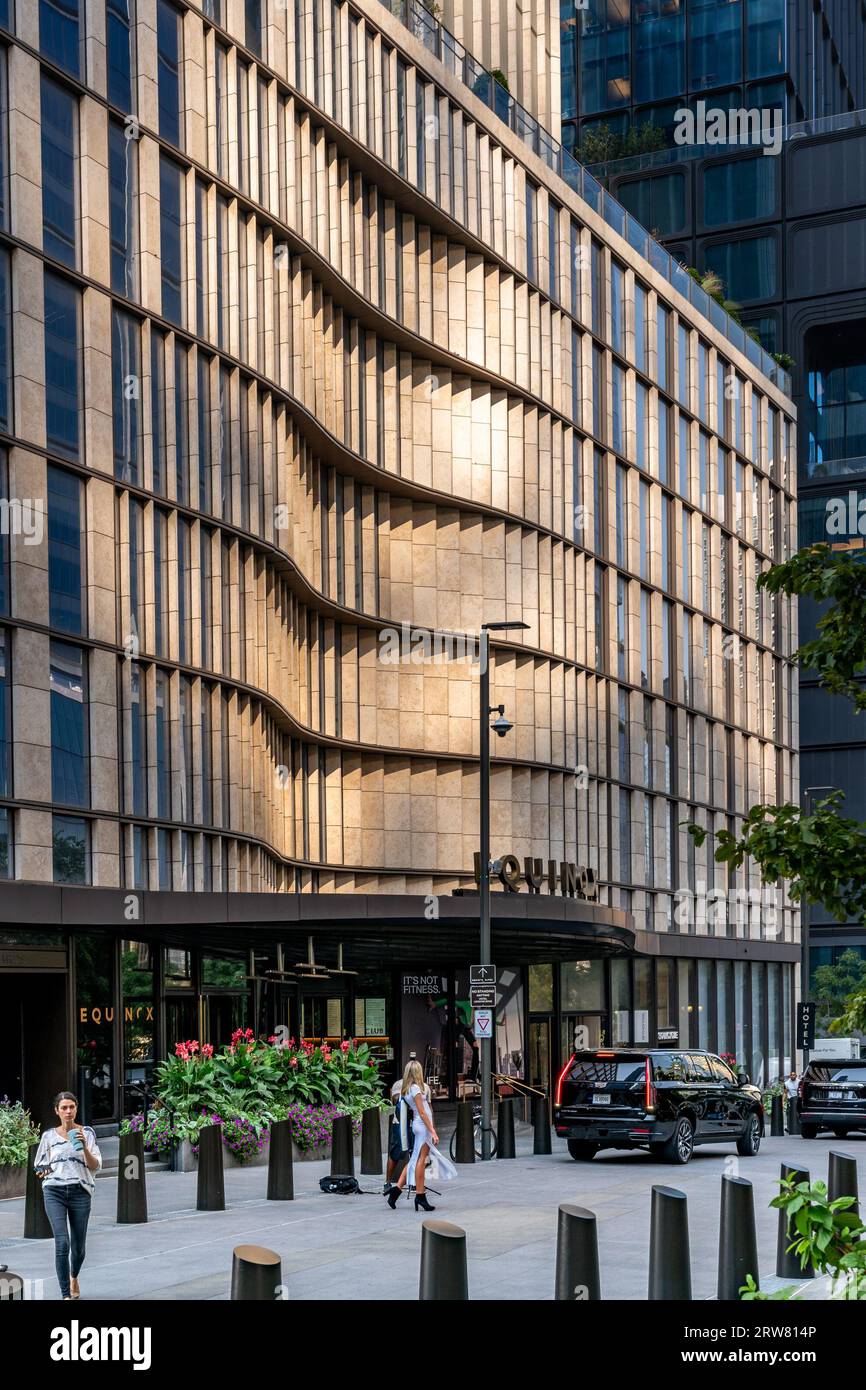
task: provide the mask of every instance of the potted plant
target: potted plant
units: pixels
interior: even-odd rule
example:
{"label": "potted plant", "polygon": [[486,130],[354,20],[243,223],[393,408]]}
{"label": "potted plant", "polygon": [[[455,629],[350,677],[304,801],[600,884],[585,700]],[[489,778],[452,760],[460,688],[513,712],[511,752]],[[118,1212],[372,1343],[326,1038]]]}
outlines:
{"label": "potted plant", "polygon": [[20,1102],[10,1102],[7,1096],[0,1099],[0,1199],[18,1197],[24,1194],[26,1186],[28,1147],[39,1139],[39,1132],[33,1124],[29,1111],[24,1108]]}

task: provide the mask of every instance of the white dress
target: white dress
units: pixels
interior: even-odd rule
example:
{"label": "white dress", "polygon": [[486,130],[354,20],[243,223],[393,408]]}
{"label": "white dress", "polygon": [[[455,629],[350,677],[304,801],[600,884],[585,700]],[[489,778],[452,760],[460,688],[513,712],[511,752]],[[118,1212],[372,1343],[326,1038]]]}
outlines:
{"label": "white dress", "polygon": [[415,1082],[406,1095],[406,1099],[412,1111],[413,1146],[407,1169],[407,1186],[415,1186],[415,1169],[422,1147],[426,1144],[429,1148],[432,1164],[429,1175],[433,1178],[448,1181],[457,1176],[457,1170],[454,1164],[433,1145],[430,1133],[419,1110],[418,1101],[419,1096],[423,1099],[429,1118],[433,1121],[430,1095]]}

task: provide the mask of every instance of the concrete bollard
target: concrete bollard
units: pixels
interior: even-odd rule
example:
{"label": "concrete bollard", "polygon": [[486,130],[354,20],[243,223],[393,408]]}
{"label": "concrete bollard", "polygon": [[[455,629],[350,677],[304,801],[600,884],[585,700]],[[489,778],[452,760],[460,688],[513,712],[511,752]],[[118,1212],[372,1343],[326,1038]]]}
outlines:
{"label": "concrete bollard", "polygon": [[467,1264],[466,1233],[462,1228],[447,1222],[434,1220],[423,1222],[420,1273],[419,1301],[467,1301],[469,1297]]}
{"label": "concrete bollard", "polygon": [[45,1210],[42,1189],[42,1180],[37,1177],[33,1165],[38,1146],[38,1142],[28,1146],[26,1181],[24,1225],[23,1236],[30,1239],[52,1239],[53,1232]]}
{"label": "concrete bollard", "polygon": [[[814,1277],[814,1270],[810,1263],[801,1269],[800,1260],[793,1252],[789,1252],[788,1248],[797,1233],[791,1230],[788,1217],[784,1210],[779,1210],[776,1261],[776,1274],[779,1278],[790,1279],[806,1279]],[[809,1170],[804,1170],[781,1163],[781,1179],[794,1179],[797,1183],[810,1181]]]}
{"label": "concrete bollard", "polygon": [[24,1301],[24,1280],[21,1276],[9,1270],[5,1264],[0,1264],[0,1301]]}
{"label": "concrete bollard", "polygon": [[841,1197],[855,1197],[855,1204],[846,1210],[854,1216],[859,1216],[859,1200],[857,1166],[856,1157],[834,1151],[829,1151],[828,1196],[831,1201]]}
{"label": "concrete bollard", "polygon": [[117,1224],[138,1224],[147,1223],[148,1219],[145,1166],[144,1137],[142,1132],[120,1135],[119,1148],[116,1218]]}
{"label": "concrete bollard", "polygon": [[787,1104],[787,1125],[788,1133],[792,1135],[800,1135],[800,1130],[799,1116],[797,1108],[797,1097],[789,1097]]}
{"label": "concrete bollard", "polygon": [[560,1204],[558,1215],[555,1286],[554,1300],[559,1301],[599,1301],[601,1297],[597,1236],[597,1226],[595,1214],[585,1208],[568,1204]]}
{"label": "concrete bollard", "polygon": [[203,1127],[199,1134],[199,1144],[197,1186],[197,1211],[221,1211],[225,1209],[225,1199],[222,1136],[222,1126],[215,1124]]}
{"label": "concrete bollard", "polygon": [[654,1185],[652,1189],[648,1301],[691,1301],[692,1297],[687,1199],[683,1192],[663,1185]]}
{"label": "concrete bollard", "polygon": [[462,1164],[475,1163],[474,1127],[473,1103],[465,1100],[458,1103],[457,1108],[456,1141],[456,1164]]}
{"label": "concrete bollard", "polygon": [[717,1297],[719,1301],[740,1301],[740,1288],[745,1285],[747,1275],[751,1275],[759,1288],[759,1271],[752,1182],[739,1177],[722,1175],[722,1186]]}
{"label": "concrete bollard", "polygon": [[534,1140],[533,1145],[533,1155],[550,1155],[552,1151],[550,1116],[548,1100],[546,1096],[534,1096],[533,1117]]}
{"label": "concrete bollard", "polygon": [[269,1150],[267,1200],[285,1201],[294,1199],[293,1182],[293,1157],[291,1120],[287,1119],[276,1123],[271,1127]]}
{"label": "concrete bollard", "polygon": [[771,1103],[771,1126],[770,1131],[771,1137],[780,1137],[784,1135],[784,1117],[783,1100],[781,1095],[773,1095]]}
{"label": "concrete bollard", "polygon": [[364,1110],[362,1117],[361,1150],[361,1174],[381,1175],[383,1170],[382,1159],[381,1112],[378,1107],[371,1107]]}
{"label": "concrete bollard", "polygon": [[499,1099],[497,1123],[497,1151],[496,1158],[501,1159],[512,1159],[516,1158],[513,1104],[513,1100],[510,1096]]}
{"label": "concrete bollard", "polygon": [[230,1301],[264,1301],[273,1302],[282,1283],[280,1256],[275,1252],[257,1245],[244,1245],[234,1248],[233,1257]]}
{"label": "concrete bollard", "polygon": [[349,1115],[339,1115],[334,1118],[332,1127],[331,1176],[354,1176],[354,1163],[352,1122]]}

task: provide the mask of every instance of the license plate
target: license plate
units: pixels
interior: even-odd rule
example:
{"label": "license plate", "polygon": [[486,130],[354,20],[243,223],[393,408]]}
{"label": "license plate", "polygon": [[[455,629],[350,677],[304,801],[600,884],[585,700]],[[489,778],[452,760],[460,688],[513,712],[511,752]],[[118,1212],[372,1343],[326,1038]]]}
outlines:
{"label": "license plate", "polygon": [[838,1090],[829,1092],[829,1099],[832,1101],[839,1101],[845,1099],[846,1094]]}
{"label": "license plate", "polygon": [[592,1098],[593,1104],[600,1105],[609,1105],[611,1102],[611,1098],[610,1094],[602,1093],[600,1094],[594,1094]]}

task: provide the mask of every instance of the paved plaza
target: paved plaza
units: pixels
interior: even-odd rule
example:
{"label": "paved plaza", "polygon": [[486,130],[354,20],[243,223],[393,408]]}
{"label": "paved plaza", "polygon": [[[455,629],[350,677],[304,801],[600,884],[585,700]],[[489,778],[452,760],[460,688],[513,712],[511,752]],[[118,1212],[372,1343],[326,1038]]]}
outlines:
{"label": "paved plaza", "polygon": [[[457,1181],[444,1185],[435,1213],[467,1231],[470,1295],[474,1300],[552,1299],[558,1203],[585,1205],[597,1214],[602,1286],[605,1297],[638,1300],[646,1298],[651,1187],[663,1183],[688,1195],[694,1299],[715,1298],[721,1174],[729,1172],[748,1177],[754,1185],[762,1286],[768,1290],[780,1286],[774,1272],[778,1212],[769,1208],[782,1161],[809,1168],[813,1178],[826,1179],[830,1148],[857,1156],[861,1194],[866,1191],[866,1136],[808,1141],[793,1137],[765,1139],[757,1159],[738,1159],[731,1145],[702,1148],[686,1168],[663,1164],[642,1153],[604,1153],[588,1164],[572,1162],[562,1141],[555,1139],[552,1156],[533,1157],[531,1135],[518,1137],[516,1159],[461,1167]],[[296,1163],[294,1202],[266,1202],[266,1168],[225,1170],[227,1210],[215,1214],[195,1211],[196,1174],[148,1173],[149,1224],[138,1226],[115,1225],[116,1177],[98,1179],[82,1280],[83,1300],[219,1300],[228,1298],[233,1246],[258,1243],[279,1252],[289,1300],[417,1299],[422,1217],[405,1198],[392,1213],[381,1194],[381,1180],[361,1176],[361,1186],[374,1195],[346,1197],[321,1194],[317,1183],[329,1169],[326,1163]],[[32,1280],[44,1279],[44,1297],[58,1298],[51,1241],[22,1240],[24,1201],[0,1201],[0,1261]],[[813,1285],[804,1296],[821,1292]]]}

